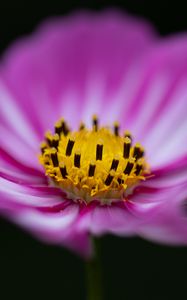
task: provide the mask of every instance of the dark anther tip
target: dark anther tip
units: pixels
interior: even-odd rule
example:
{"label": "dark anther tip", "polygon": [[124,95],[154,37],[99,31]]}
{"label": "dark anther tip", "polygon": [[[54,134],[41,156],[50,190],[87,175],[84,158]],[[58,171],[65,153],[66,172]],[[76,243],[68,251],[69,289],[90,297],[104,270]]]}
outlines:
{"label": "dark anther tip", "polygon": [[119,162],[119,160],[117,159],[113,159],[110,170],[115,170],[116,172]]}
{"label": "dark anther tip", "polygon": [[74,166],[78,168],[80,168],[80,161],[81,155],[79,154],[75,154],[74,157]]}
{"label": "dark anther tip", "polygon": [[59,163],[58,164],[58,159],[57,152],[53,152],[52,154],[51,152],[51,157],[54,167],[57,167]]}
{"label": "dark anther tip", "polygon": [[103,150],[103,145],[101,144],[97,144],[96,149],[96,160],[102,160]]}
{"label": "dark anther tip", "polygon": [[92,119],[92,122],[93,130],[98,131],[98,118],[95,114]]}
{"label": "dark anther tip", "polygon": [[90,177],[94,176],[96,165],[92,164],[90,164],[88,174],[89,178]]}
{"label": "dark anther tip", "polygon": [[69,139],[67,144],[66,151],[66,156],[70,156],[72,152],[73,147],[75,142],[74,140]]}
{"label": "dark anther tip", "polygon": [[129,175],[130,175],[131,172],[133,168],[134,164],[135,163],[129,162],[128,162],[124,171],[124,174]]}
{"label": "dark anther tip", "polygon": [[105,185],[108,186],[110,185],[114,177],[115,176],[113,176],[110,174],[109,173],[105,181]]}

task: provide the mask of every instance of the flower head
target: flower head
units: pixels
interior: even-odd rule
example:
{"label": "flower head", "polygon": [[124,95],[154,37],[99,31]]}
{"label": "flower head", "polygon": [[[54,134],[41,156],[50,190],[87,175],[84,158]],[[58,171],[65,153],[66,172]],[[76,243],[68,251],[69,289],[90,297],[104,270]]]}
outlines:
{"label": "flower head", "polygon": [[88,129],[81,123],[77,132],[71,132],[67,124],[63,119],[57,122],[55,126],[54,134],[46,132],[46,141],[41,144],[41,149],[42,153],[40,157],[40,161],[50,179],[50,182],[59,187],[66,192],[68,198],[82,202],[88,203],[95,200],[103,204],[109,204],[114,201],[125,200],[129,192],[132,192],[132,187],[136,185],[140,180],[145,179],[144,175],[148,170],[144,157],[144,149],[137,142],[133,147],[130,132],[125,131],[122,137],[120,136],[118,123],[114,124],[113,131],[106,127],[99,128],[98,118],[94,115],[92,129]]}
{"label": "flower head", "polygon": [[187,192],[187,151],[186,145],[187,131],[186,88],[187,66],[187,35],[182,35],[161,39],[144,22],[116,12],[107,12],[99,14],[86,13],[47,22],[32,36],[21,40],[11,47],[1,61],[0,72],[0,129],[1,137],[0,160],[0,210],[2,214],[46,242],[61,244],[78,252],[85,257],[92,254],[90,235],[99,235],[110,233],[126,236],[138,235],[155,241],[179,245],[187,243],[187,218],[186,214]]}

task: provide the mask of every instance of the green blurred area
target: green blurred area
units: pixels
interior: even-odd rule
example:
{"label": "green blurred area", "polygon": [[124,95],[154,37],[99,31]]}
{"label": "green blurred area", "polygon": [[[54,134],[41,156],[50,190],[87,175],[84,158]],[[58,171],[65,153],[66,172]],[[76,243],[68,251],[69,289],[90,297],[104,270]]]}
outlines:
{"label": "green blurred area", "polygon": [[[63,248],[45,245],[35,240],[26,233],[8,222],[1,220],[0,225],[1,234],[0,249],[0,287],[0,299],[52,299],[56,300],[63,299],[67,299],[86,300],[85,296],[84,275],[84,265],[81,259]],[[168,247],[154,244],[137,238],[120,238],[112,236],[105,236],[100,241],[102,260],[103,274],[103,284],[105,288],[105,295],[107,300],[133,300],[137,299],[152,300],[157,300],[186,299],[187,248]]]}

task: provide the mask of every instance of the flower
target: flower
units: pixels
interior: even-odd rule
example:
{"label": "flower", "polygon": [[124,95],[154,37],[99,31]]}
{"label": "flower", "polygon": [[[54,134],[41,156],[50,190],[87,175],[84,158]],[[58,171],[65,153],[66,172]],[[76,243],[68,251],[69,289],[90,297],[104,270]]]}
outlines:
{"label": "flower", "polygon": [[[0,164],[0,213],[24,228],[43,241],[65,246],[88,258],[92,253],[91,235],[96,236],[109,233],[125,236],[137,235],[150,240],[170,244],[183,245],[187,243],[187,150],[186,146],[187,132],[187,112],[186,108],[187,90],[187,38],[186,33],[161,39],[145,22],[118,12],[107,11],[99,14],[91,13],[81,13],[61,19],[53,19],[43,24],[33,36],[22,39],[14,44],[5,54],[0,64],[0,131],[1,135]],[[48,129],[53,130],[55,125],[56,135],[48,132],[40,154],[40,143]],[[82,120],[88,128],[93,114],[93,130],[82,127],[77,131],[79,124]],[[141,144],[132,144],[129,132],[122,136],[124,129],[130,130],[134,140]],[[101,129],[102,125],[110,126],[114,124],[114,133],[108,128]],[[67,121],[74,133],[69,133],[69,129],[62,117]],[[83,162],[84,167],[80,166],[81,156],[86,157]],[[127,172],[123,172],[127,163],[131,164]],[[122,155],[118,147],[126,147]],[[60,137],[58,130],[67,132]],[[142,144],[145,151],[145,159],[143,153]],[[43,166],[38,162],[38,155]],[[134,154],[138,150],[138,156]]]}

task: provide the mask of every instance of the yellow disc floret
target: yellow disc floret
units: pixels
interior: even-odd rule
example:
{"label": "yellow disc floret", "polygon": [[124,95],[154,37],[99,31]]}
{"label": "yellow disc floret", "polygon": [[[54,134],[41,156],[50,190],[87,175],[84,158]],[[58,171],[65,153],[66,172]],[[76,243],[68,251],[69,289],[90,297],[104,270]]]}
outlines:
{"label": "yellow disc floret", "polygon": [[118,122],[114,123],[113,129],[106,127],[99,128],[98,120],[96,115],[93,115],[92,130],[87,129],[83,123],[81,123],[78,131],[71,131],[63,119],[59,120],[55,125],[55,134],[48,131],[45,135],[45,141],[41,145],[41,154],[39,158],[46,171],[46,175],[51,178],[51,182],[62,189],[67,193],[67,197],[76,200],[83,201],[87,203],[93,200],[98,200],[104,203],[110,203],[113,201],[124,199],[125,197],[139,181],[145,179],[145,174],[148,173],[148,166],[145,161],[144,154],[144,150],[139,143],[132,145],[132,138],[129,131],[125,131],[123,136],[120,136]]}

